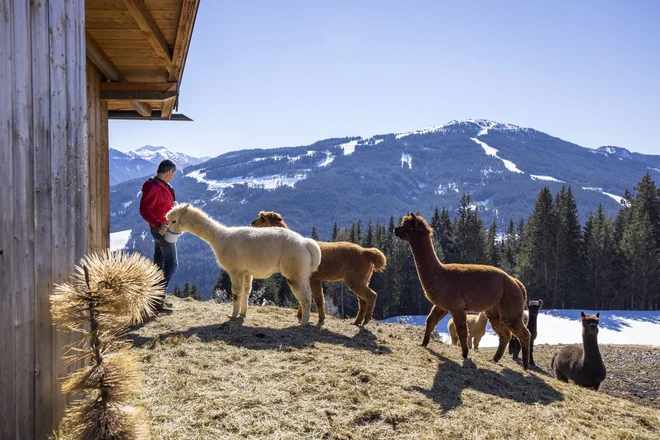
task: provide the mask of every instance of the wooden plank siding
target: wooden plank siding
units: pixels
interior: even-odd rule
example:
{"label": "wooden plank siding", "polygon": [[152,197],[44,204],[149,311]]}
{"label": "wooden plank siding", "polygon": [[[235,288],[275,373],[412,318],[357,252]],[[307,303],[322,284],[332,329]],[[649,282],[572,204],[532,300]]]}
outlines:
{"label": "wooden plank siding", "polygon": [[0,0],[0,17],[8,20],[0,29],[0,132],[0,171],[7,181],[0,189],[0,221],[3,226],[0,230],[0,354],[0,439],[46,439],[62,417],[66,402],[61,394],[60,379],[67,371],[62,368],[61,349],[71,336],[54,331],[49,310],[49,298],[54,284],[65,281],[79,259],[87,250],[87,142],[85,72],[84,0],[30,2],[26,1]]}
{"label": "wooden plank siding", "polygon": [[89,159],[89,211],[88,234],[88,252],[100,251],[109,247],[109,235],[110,231],[109,216],[109,196],[110,192],[109,175],[108,121],[108,105],[100,99],[101,80],[102,74],[88,59],[87,66],[87,108]]}

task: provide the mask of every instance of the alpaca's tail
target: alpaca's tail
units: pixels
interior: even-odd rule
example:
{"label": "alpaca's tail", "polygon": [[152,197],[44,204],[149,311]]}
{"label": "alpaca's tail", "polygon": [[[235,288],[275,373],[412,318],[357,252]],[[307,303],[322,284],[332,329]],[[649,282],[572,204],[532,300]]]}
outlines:
{"label": "alpaca's tail", "polygon": [[321,260],[321,252],[320,248],[318,244],[315,240],[311,239],[306,239],[306,246],[310,253],[312,257],[312,261],[311,272],[316,272],[320,264]]}
{"label": "alpaca's tail", "polygon": [[555,364],[555,360],[557,356],[558,353],[557,353],[553,354],[553,355],[551,359],[550,368],[554,370]]}
{"label": "alpaca's tail", "polygon": [[387,260],[385,256],[381,251],[376,248],[368,248],[363,251],[369,259],[374,266],[374,271],[381,271],[385,268]]}

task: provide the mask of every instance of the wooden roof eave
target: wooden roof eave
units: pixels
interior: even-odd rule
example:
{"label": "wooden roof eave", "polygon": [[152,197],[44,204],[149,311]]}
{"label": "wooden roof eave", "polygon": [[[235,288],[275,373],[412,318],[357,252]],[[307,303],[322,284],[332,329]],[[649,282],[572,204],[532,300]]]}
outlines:
{"label": "wooden roof eave", "polygon": [[122,118],[123,114],[128,119],[137,119],[139,114],[144,118],[155,119],[151,116],[155,114],[164,119],[191,120],[183,115],[172,118],[174,108],[178,105],[179,86],[183,73],[199,5],[199,0],[182,0],[177,29],[172,51],[145,4],[142,0],[123,0],[124,5],[144,34],[155,52],[161,60],[168,73],[168,81],[144,82],[127,81],[126,77],[88,32],[86,36],[87,44],[87,56],[110,82],[101,82],[101,99],[109,102],[111,111],[114,107],[113,119]]}

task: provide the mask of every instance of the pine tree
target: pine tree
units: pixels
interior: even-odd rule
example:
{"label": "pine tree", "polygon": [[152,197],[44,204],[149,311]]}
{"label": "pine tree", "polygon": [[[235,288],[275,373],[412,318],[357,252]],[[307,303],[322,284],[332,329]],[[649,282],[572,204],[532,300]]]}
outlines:
{"label": "pine tree", "polygon": [[358,237],[356,225],[355,223],[352,223],[348,239],[350,243],[358,243]]}
{"label": "pine tree", "polygon": [[541,191],[535,204],[534,210],[526,227],[520,259],[520,266],[519,270],[522,282],[526,285],[528,292],[528,298],[537,298],[543,300],[553,308],[557,308],[557,302],[553,294],[554,255],[555,239],[555,227],[556,223],[553,200],[549,188],[545,187]]}
{"label": "pine tree", "polygon": [[501,259],[500,263],[503,270],[509,274],[516,275],[516,262],[518,254],[517,247],[517,241],[515,225],[513,219],[510,219],[506,229],[504,238],[502,242],[501,251]]}
{"label": "pine tree", "polygon": [[354,243],[360,243],[362,240],[362,223],[359,219],[356,225],[356,234]]}
{"label": "pine tree", "polygon": [[590,213],[585,225],[583,235],[585,250],[584,279],[585,291],[588,301],[577,305],[598,309],[611,309],[616,292],[613,280],[615,253],[612,222],[605,214],[602,204],[598,208],[596,214]]}
{"label": "pine tree", "polygon": [[470,193],[467,193],[462,196],[457,216],[453,223],[452,234],[457,263],[471,263],[482,264],[486,263],[485,248],[485,236],[483,227],[483,223],[479,216],[478,208],[472,206]]}
{"label": "pine tree", "polygon": [[317,240],[318,242],[319,238],[318,233],[314,225],[312,228],[311,237],[313,240]]}
{"label": "pine tree", "polygon": [[555,198],[554,210],[555,214],[554,259],[553,306],[561,308],[574,308],[580,297],[582,277],[583,246],[577,205],[570,186],[566,187],[562,186],[561,190]]}
{"label": "pine tree", "polygon": [[369,248],[374,246],[374,233],[371,219],[370,219],[367,226],[367,230],[365,235],[362,241],[362,246]]}
{"label": "pine tree", "polygon": [[336,242],[338,237],[338,228],[336,220],[333,224],[332,234],[331,239],[332,242]]}
{"label": "pine tree", "polygon": [[500,251],[497,240],[497,227],[496,220],[494,219],[489,229],[488,234],[486,241],[486,256],[487,264],[497,267],[500,267]]}
{"label": "pine tree", "polygon": [[196,285],[192,284],[190,290],[190,292],[188,296],[189,297],[198,301],[201,301],[201,296],[198,291]]}
{"label": "pine tree", "polygon": [[657,248],[653,234],[653,225],[648,213],[644,212],[643,205],[633,205],[631,221],[625,226],[621,241],[621,250],[625,260],[627,272],[626,290],[629,294],[628,307],[632,309],[647,309],[649,304],[657,300],[658,290],[658,280],[660,261]]}

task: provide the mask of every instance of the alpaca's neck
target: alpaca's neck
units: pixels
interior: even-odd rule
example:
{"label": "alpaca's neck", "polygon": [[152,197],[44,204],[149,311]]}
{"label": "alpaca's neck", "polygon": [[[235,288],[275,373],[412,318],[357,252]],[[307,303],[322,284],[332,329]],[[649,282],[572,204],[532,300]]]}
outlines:
{"label": "alpaca's neck", "polygon": [[227,233],[227,228],[223,225],[208,217],[199,216],[195,216],[189,219],[187,228],[189,232],[201,238],[211,244],[215,242]]}
{"label": "alpaca's neck", "polygon": [[409,241],[410,246],[412,251],[420,281],[426,289],[427,285],[437,279],[439,272],[442,271],[442,266],[435,253],[430,236],[425,237],[416,237]]}
{"label": "alpaca's neck", "polygon": [[479,314],[478,321],[479,326],[481,326],[485,327],[488,321],[487,315],[483,312]]}
{"label": "alpaca's neck", "polygon": [[590,335],[583,332],[583,340],[584,356],[583,361],[586,363],[601,363],[602,361],[597,341],[597,335]]}

